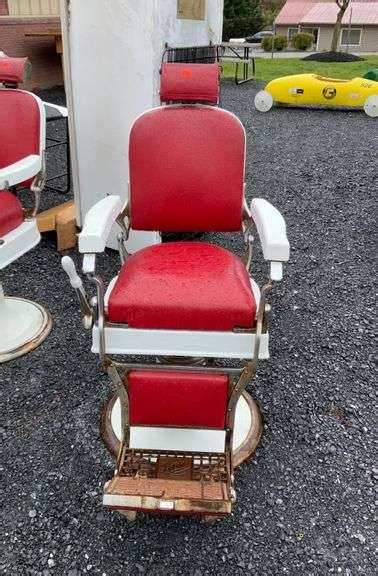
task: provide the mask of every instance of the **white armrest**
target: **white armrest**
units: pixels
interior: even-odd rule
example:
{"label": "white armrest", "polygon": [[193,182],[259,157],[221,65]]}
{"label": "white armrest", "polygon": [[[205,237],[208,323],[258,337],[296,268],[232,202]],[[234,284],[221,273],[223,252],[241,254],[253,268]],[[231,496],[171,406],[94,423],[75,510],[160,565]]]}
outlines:
{"label": "white armrest", "polygon": [[42,160],[40,155],[30,155],[12,164],[0,169],[0,189],[2,189],[19,184],[34,177],[41,171],[42,165]]}
{"label": "white armrest", "polygon": [[62,106],[54,104],[49,102],[43,101],[43,104],[48,107],[52,108],[56,110],[60,113],[62,117],[67,117],[68,115],[68,111],[67,107]]}
{"label": "white armrest", "polygon": [[285,220],[277,209],[264,199],[252,199],[250,210],[252,218],[257,228],[265,260],[271,261],[271,278],[279,281],[282,277],[282,262],[289,261],[290,247],[286,234],[286,227]]}
{"label": "white armrest", "polygon": [[100,253],[104,251],[107,238],[108,238],[111,228],[122,209],[122,202],[120,197],[115,195],[110,195],[99,201],[90,209],[86,215],[83,229],[79,236],[79,251],[82,253]]}

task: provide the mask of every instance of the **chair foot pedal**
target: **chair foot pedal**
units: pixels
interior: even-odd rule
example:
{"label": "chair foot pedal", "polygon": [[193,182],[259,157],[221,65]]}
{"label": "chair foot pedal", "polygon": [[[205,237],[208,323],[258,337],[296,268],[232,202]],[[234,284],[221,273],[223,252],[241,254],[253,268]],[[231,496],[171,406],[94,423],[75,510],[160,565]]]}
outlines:
{"label": "chair foot pedal", "polygon": [[140,450],[128,449],[126,455],[122,469],[115,474],[111,481],[105,484],[103,500],[104,506],[121,511],[139,511],[166,514],[180,514],[203,515],[208,520],[231,513],[234,492],[231,486],[231,480],[228,470],[226,453],[198,453]]}

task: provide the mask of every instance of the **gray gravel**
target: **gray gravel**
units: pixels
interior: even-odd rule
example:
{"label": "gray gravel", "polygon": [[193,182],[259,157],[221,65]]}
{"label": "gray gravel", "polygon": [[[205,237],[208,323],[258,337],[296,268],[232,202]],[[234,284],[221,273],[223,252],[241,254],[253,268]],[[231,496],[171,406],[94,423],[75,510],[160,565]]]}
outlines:
{"label": "gray gravel", "polygon": [[[223,83],[223,106],[238,114],[248,133],[247,194],[271,200],[285,215],[292,248],[291,263],[285,268],[285,278],[272,295],[271,361],[263,364],[251,390],[260,404],[265,422],[263,440],[254,458],[236,473],[238,500],[234,515],[209,527],[196,518],[166,518],[139,516],[134,525],[101,508],[102,485],[112,474],[114,464],[99,438],[99,413],[108,393],[108,378],[101,374],[96,356],[90,354],[90,334],[82,329],[76,299],[63,273],[53,236],[43,238],[41,245],[5,270],[6,292],[31,297],[47,305],[54,317],[54,328],[47,341],[34,352],[0,367],[3,404],[1,427],[4,448],[2,492],[3,516],[1,573],[15,575],[147,574],[162,575],[248,574],[275,575],[374,574],[374,535],[373,526],[374,484],[378,471],[373,465],[374,390],[373,321],[373,204],[377,188],[376,160],[373,155],[376,122],[359,112],[276,109],[265,115],[255,112],[252,103],[257,88],[252,83],[237,87],[231,82]],[[110,278],[117,269],[117,255],[110,253],[100,261],[105,277]],[[208,235],[212,239],[239,251],[240,242],[223,235]],[[44,196],[45,208],[62,198],[47,191]],[[259,280],[264,269],[259,253],[255,269]],[[58,102],[62,95],[53,91],[48,96]],[[58,160],[50,155],[50,166]]]}

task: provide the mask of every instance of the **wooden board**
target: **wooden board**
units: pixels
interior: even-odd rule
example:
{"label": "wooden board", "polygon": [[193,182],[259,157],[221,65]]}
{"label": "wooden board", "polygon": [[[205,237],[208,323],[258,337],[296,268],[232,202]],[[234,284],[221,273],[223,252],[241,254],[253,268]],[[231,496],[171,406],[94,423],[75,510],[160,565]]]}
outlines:
{"label": "wooden board", "polygon": [[77,239],[76,223],[75,216],[75,209],[73,201],[69,201],[53,207],[37,215],[37,223],[40,233],[55,230],[57,234],[57,245],[58,251],[66,250],[75,247]]}
{"label": "wooden board", "polygon": [[205,19],[206,0],[178,0],[177,5],[177,18],[180,19],[203,20]]}

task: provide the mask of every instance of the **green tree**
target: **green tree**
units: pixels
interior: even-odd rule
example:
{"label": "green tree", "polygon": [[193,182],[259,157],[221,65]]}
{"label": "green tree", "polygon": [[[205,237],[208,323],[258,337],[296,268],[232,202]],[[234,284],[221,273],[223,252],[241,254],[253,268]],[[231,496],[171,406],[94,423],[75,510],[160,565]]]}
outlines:
{"label": "green tree", "polygon": [[231,37],[241,37],[246,36],[260,30],[263,25],[263,18],[260,0],[225,0],[224,5],[224,17],[223,36],[225,40],[229,39]]}
{"label": "green tree", "polygon": [[260,3],[252,0],[224,0],[224,19],[234,19],[247,17],[253,14],[255,7]]}

